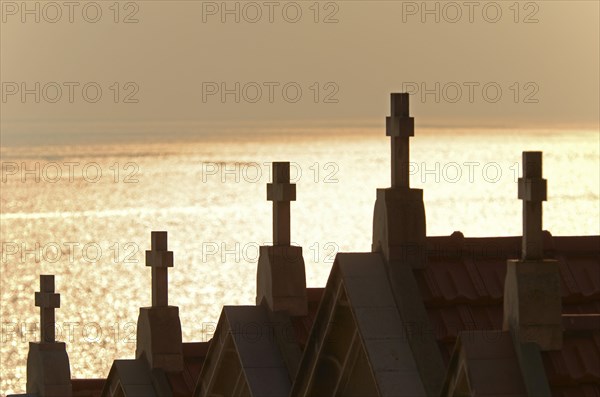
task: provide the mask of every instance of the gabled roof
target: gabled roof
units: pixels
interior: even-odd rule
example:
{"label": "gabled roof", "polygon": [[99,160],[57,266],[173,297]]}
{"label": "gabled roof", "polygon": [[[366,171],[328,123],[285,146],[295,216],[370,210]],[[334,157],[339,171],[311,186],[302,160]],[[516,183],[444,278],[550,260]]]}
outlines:
{"label": "gabled roof", "polygon": [[306,346],[298,375],[293,386],[291,395],[350,395],[412,396],[425,395],[425,391],[420,379],[419,373],[404,332],[404,326],[397,309],[387,276],[382,256],[378,253],[339,253],[336,257],[313,328]]}
{"label": "gabled roof", "polygon": [[559,351],[542,352],[542,359],[551,389],[554,397],[595,397],[600,396],[600,314],[594,315],[575,315],[563,316],[564,334],[564,341],[563,348]]}
{"label": "gabled roof", "polygon": [[184,367],[183,372],[167,373],[161,370],[150,370],[144,359],[126,360],[115,360],[108,375],[107,379],[72,379],[73,397],[94,397],[120,395],[121,390],[125,397],[134,396],[145,396],[161,395],[166,389],[173,397],[186,396],[191,396],[197,379],[201,370],[210,342],[200,342],[196,343],[183,343]]}
{"label": "gabled roof", "polygon": [[[427,264],[426,268],[413,270],[430,324],[408,324],[405,332],[412,332],[409,327],[418,326],[424,332],[433,332],[447,367],[459,333],[464,332],[471,338],[497,339],[502,334],[504,280],[506,273],[506,260],[520,256],[521,237],[465,238],[458,232],[449,237],[428,237]],[[593,327],[595,319],[589,316],[565,317],[572,325],[565,325],[563,350],[551,352],[541,352],[548,383],[554,396],[600,396],[600,362],[600,325]],[[559,260],[564,315],[600,313],[600,236],[582,236],[554,237],[545,231],[544,236],[545,256]],[[323,294],[319,310],[314,318],[293,319],[299,341],[304,342],[304,332],[310,322],[315,321],[315,328],[305,346],[301,370],[310,374],[299,374],[310,377],[318,373],[321,378],[326,375],[316,371],[316,362],[328,339],[327,334],[323,329],[333,314],[333,285],[346,279],[350,261],[373,261],[364,275],[361,288],[351,282],[351,290],[361,294],[374,294],[369,299],[376,299],[381,289],[369,285],[368,278],[377,275],[376,254],[347,254],[340,253],[337,257],[325,292],[313,291],[312,295]],[[306,385],[299,387],[303,379],[298,378],[293,388],[292,396],[304,387],[303,392],[307,392]],[[355,303],[346,290],[348,303],[356,312]],[[522,386],[516,380],[513,384],[515,390]],[[306,367],[308,362],[312,362],[313,368]]]}
{"label": "gabled roof", "polygon": [[[428,260],[426,269],[415,271],[425,303],[434,305],[438,302],[442,305],[465,303],[494,304],[502,301],[504,280],[506,272],[506,260],[520,257],[521,237],[464,238],[459,231],[448,237],[428,237]],[[554,237],[545,231],[544,236],[545,257],[560,260],[563,301],[568,304],[572,302],[578,305],[587,302],[597,302],[600,298],[600,270],[598,266],[600,258],[600,236],[584,236]]]}
{"label": "gabled roof", "polygon": [[527,395],[526,387],[523,381],[518,359],[510,332],[497,332],[493,340],[487,335],[480,333],[461,333],[453,352],[446,379],[441,396],[461,396],[465,395],[482,397],[486,396],[503,397],[519,397]]}
{"label": "gabled roof", "polygon": [[[469,331],[473,336],[482,333],[493,339],[493,330],[501,330],[503,318],[503,293],[507,259],[520,257],[521,237],[464,238],[460,232],[448,237],[428,237],[428,262],[426,268],[414,270],[430,321],[444,359],[448,364],[459,333]],[[596,321],[590,316],[564,317],[569,314],[600,314],[600,236],[553,237],[546,231],[544,238],[545,256],[559,261],[564,321],[565,319],[564,346],[560,351],[541,352],[548,379],[553,395],[566,397],[600,395],[600,362],[600,335],[584,324]]]}
{"label": "gabled roof", "polygon": [[[464,238],[461,233],[457,232],[448,237],[428,237],[429,250],[427,267],[423,269],[415,269],[414,273],[434,331],[442,349],[443,356],[447,361],[454,345],[458,332],[468,330],[496,330],[502,328],[504,279],[506,272],[506,259],[518,257],[521,244],[521,237]],[[600,313],[600,236],[568,237],[554,237],[545,232],[545,257],[558,259],[560,266],[563,313]]]}
{"label": "gabled roof", "polygon": [[138,397],[156,397],[157,394],[153,385],[152,374],[145,360],[139,359],[133,360],[115,360],[110,370],[108,377],[102,393],[103,396]]}
{"label": "gabled roof", "polygon": [[287,368],[272,331],[273,324],[267,313],[267,309],[262,306],[224,306],[203,367],[194,392],[196,396],[212,395],[235,396],[247,395],[254,396],[288,396],[291,384]]}
{"label": "gabled roof", "polygon": [[202,342],[182,343],[183,359],[183,372],[167,373],[166,375],[170,388],[174,397],[178,397],[191,396],[194,390],[198,378],[202,369],[210,344],[210,342]]}
{"label": "gabled roof", "polygon": [[[342,342],[341,333],[360,335],[358,339],[347,340],[341,354],[350,351],[352,357],[344,355],[341,365],[349,365],[347,360],[353,360],[357,370],[372,374],[373,386],[380,395],[397,394],[398,388],[412,395],[424,394],[419,385],[419,374],[410,362],[413,354],[409,348],[403,348],[411,325],[400,322],[395,304],[386,291],[391,286],[380,253],[339,253],[326,288],[307,288],[308,315],[287,317],[291,331],[286,334],[304,355],[292,395],[315,379],[329,379],[335,371],[336,345]],[[521,237],[466,238],[457,232],[450,236],[427,238],[427,267],[412,270],[430,323],[422,326],[424,332],[433,332],[447,367],[454,349],[463,349],[465,358],[472,359],[470,381],[486,375],[480,372],[473,354],[478,338],[497,338],[502,328],[504,283],[507,259],[520,257]],[[183,343],[184,372],[162,374],[174,396],[203,395],[207,389],[227,395],[242,394],[288,396],[299,364],[292,365],[279,339],[265,337],[276,333],[272,313],[262,306],[224,306],[214,339],[207,343]],[[559,261],[565,330],[563,350],[540,352],[553,397],[600,397],[600,315],[595,317],[588,314],[600,314],[600,236],[555,237],[545,232],[545,256]],[[116,360],[105,387],[118,379],[126,396],[139,395],[147,396],[158,395],[152,385],[153,374],[141,360]],[[74,396],[97,397],[104,380],[73,380]],[[327,327],[333,317],[336,322],[353,325],[343,329]],[[456,345],[458,336],[462,331],[472,338]],[[346,304],[352,320],[347,323],[341,309]],[[127,382],[132,378],[144,380],[136,385]],[[352,373],[347,373],[340,383],[352,378]],[[224,386],[232,383],[232,377],[236,378],[231,390]],[[498,363],[509,362],[501,357]],[[397,331],[382,335],[393,328]],[[490,353],[493,345],[486,345]]]}
{"label": "gabled roof", "polygon": [[317,311],[324,292],[326,288],[307,288],[308,314],[305,316],[294,316],[290,319],[295,332],[294,331],[295,338],[301,350],[304,350],[306,343],[315,320]]}

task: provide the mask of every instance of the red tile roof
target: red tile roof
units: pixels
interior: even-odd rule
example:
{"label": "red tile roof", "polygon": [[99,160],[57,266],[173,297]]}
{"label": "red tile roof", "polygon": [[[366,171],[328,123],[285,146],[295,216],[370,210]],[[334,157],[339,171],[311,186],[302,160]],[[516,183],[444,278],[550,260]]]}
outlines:
{"label": "red tile roof", "polygon": [[98,397],[100,396],[105,383],[107,379],[72,379],[72,385],[73,397]]}
{"label": "red tile roof", "polygon": [[[428,237],[428,263],[426,268],[414,272],[437,340],[444,359],[447,365],[458,333],[462,331],[483,332],[492,340],[498,336],[498,332],[490,330],[501,330],[503,315],[503,292],[506,269],[506,260],[520,257],[521,237],[465,238],[457,231],[451,237]],[[560,351],[543,353],[544,362],[552,391],[555,396],[600,396],[600,325],[591,317],[577,317],[569,316],[565,318],[564,348]],[[600,314],[600,236],[568,237],[554,237],[545,231],[544,242],[545,256],[559,261],[563,307],[563,314]]]}
{"label": "red tile roof", "polygon": [[[504,281],[506,270],[506,260],[520,257],[521,237],[464,238],[459,231],[448,237],[428,237],[428,263],[426,268],[415,270],[415,275],[437,340],[444,360],[448,365],[458,334],[464,331],[477,333],[492,341],[501,337]],[[578,314],[600,313],[600,236],[568,237],[554,237],[545,231],[544,241],[545,257],[559,260],[563,306],[565,318],[564,348],[560,351],[542,353],[543,361],[554,397],[600,397],[600,317],[572,316]],[[183,343],[184,371],[180,373],[168,373],[167,377],[175,396],[188,396],[192,394],[211,341],[199,343]],[[303,351],[315,318],[325,288],[307,288],[308,314],[291,318],[298,344]],[[93,390],[101,390],[104,380],[73,380],[74,396],[87,397],[97,396]]]}
{"label": "red tile roof", "polygon": [[563,322],[565,330],[563,348],[559,351],[550,351],[541,353],[547,376],[554,395],[567,397],[574,396],[600,396],[600,314],[596,315],[574,316],[563,316]]}
{"label": "red tile roof", "polygon": [[182,372],[172,373],[167,373],[167,378],[173,392],[173,397],[178,397],[191,396],[194,390],[198,378],[208,351],[209,346],[211,341],[207,342],[182,343],[184,362],[184,368]]}

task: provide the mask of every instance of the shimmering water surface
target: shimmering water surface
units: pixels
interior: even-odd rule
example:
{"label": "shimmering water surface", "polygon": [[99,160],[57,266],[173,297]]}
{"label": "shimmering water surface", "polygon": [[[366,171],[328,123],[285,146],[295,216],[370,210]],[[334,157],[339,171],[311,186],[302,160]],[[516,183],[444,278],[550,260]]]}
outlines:
{"label": "shimmering water surface", "polygon": [[[57,310],[58,338],[67,341],[73,377],[105,377],[114,358],[133,358],[138,307],[150,304],[150,270],[144,266],[144,250],[149,249],[151,230],[168,230],[169,248],[175,252],[175,267],[170,270],[169,302],[180,307],[184,341],[206,340],[214,328],[223,304],[253,304],[258,245],[271,241],[271,203],[266,201],[266,184],[270,179],[270,161],[291,161],[299,199],[292,204],[292,240],[304,247],[308,286],[324,286],[336,251],[369,251],[375,188],[389,186],[389,140],[380,132],[361,135],[330,134],[319,136],[224,137],[205,141],[175,140],[171,142],[2,147],[3,170],[15,175],[3,174],[1,204],[2,222],[1,303],[2,329],[0,394],[24,391],[28,341],[37,339],[38,309],[33,305],[39,274],[55,274],[57,290],[61,295],[61,308]],[[516,197],[520,158],[522,150],[542,150],[549,200],[544,206],[544,228],[556,235],[599,234],[599,155],[598,132],[574,131],[551,132],[503,130],[471,132],[421,130],[411,141],[411,186],[424,189],[428,235],[447,235],[458,229],[468,236],[521,235],[521,203]],[[94,183],[98,169],[103,175]],[[24,167],[35,172],[26,175]]]}

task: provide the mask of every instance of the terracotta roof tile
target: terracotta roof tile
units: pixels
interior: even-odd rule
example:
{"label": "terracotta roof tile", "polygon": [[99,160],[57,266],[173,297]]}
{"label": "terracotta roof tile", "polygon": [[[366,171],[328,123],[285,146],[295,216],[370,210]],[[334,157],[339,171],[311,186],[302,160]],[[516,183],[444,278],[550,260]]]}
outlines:
{"label": "terracotta roof tile", "polygon": [[492,259],[480,258],[475,264],[482,278],[483,285],[485,286],[489,303],[501,301],[503,299],[504,289],[504,281],[506,274],[506,263],[504,259],[502,262],[503,266],[498,266],[498,261]]}
{"label": "terracotta roof tile", "polygon": [[[428,237],[428,263],[426,268],[414,271],[442,356],[447,365],[457,337],[461,331],[486,332],[486,337],[494,339],[502,328],[504,279],[506,272],[506,261],[520,256],[521,237],[479,238],[464,238],[461,233],[455,232],[451,237]],[[600,317],[565,316],[565,344],[561,351],[543,353],[544,363],[554,395],[562,397],[600,397],[600,327]],[[545,231],[544,238],[545,256],[559,260],[563,306],[563,314],[600,314],[600,236],[568,237],[554,237]]]}
{"label": "terracotta roof tile", "polygon": [[173,392],[173,396],[176,397],[190,396],[194,389],[211,342],[212,341],[207,342],[182,343],[182,347],[184,359],[184,368],[182,372],[172,373],[167,373],[167,378]]}
{"label": "terracotta roof tile", "polygon": [[589,324],[581,324],[584,330],[565,330],[564,335],[563,349],[556,351],[548,351],[542,353],[544,363],[550,384],[558,386],[575,386],[579,384],[596,382],[600,384],[600,328],[596,327],[591,330],[591,326],[597,325],[600,317],[598,317],[592,322],[584,318],[582,322],[589,322]]}
{"label": "terracotta roof tile", "polygon": [[597,258],[600,252],[600,236],[561,236],[561,237],[552,237],[553,248],[558,251],[578,255],[583,255],[594,254],[595,252]]}
{"label": "terracotta roof tile", "polygon": [[600,313],[600,300],[598,300],[587,302],[579,302],[575,301],[570,303],[563,298],[563,314],[587,314]]}
{"label": "terracotta roof tile", "polygon": [[105,383],[107,379],[72,379],[72,383],[73,397],[98,397],[100,396]]}
{"label": "terracotta roof tile", "polygon": [[565,386],[552,388],[553,397],[600,397],[600,384],[583,384],[573,387]]}
{"label": "terracotta roof tile", "polygon": [[594,314],[562,314],[563,325],[563,329],[567,332],[571,333],[575,332],[600,331],[600,312]]}
{"label": "terracotta roof tile", "polygon": [[[458,232],[449,237],[428,237],[428,263],[426,269],[414,271],[426,305],[439,305],[444,306],[462,303],[477,304],[486,304],[502,302],[503,287],[506,270],[506,260],[518,257],[521,241],[520,237],[478,238],[463,238]],[[591,301],[600,299],[600,238],[590,237],[553,237],[546,231],[545,236],[546,257],[559,260],[563,298],[566,302],[572,301],[579,302],[583,300]]]}
{"label": "terracotta roof tile", "polygon": [[572,297],[575,297],[579,300],[583,299],[588,300],[595,300],[600,299],[600,258],[594,258],[593,254],[587,257],[579,257],[565,259],[564,255],[560,255],[561,262],[568,263],[568,267],[573,278],[565,282],[564,277],[562,277],[564,284],[570,283],[573,285],[567,285],[565,289],[570,290]]}
{"label": "terracotta roof tile", "polygon": [[492,340],[497,336],[498,330],[502,329],[502,305],[488,306],[470,306],[465,304],[448,307],[431,308],[427,310],[430,321],[441,351],[444,360],[447,364],[449,359],[457,337],[459,333],[467,331],[479,334],[485,334],[485,337]]}
{"label": "terracotta roof tile", "polygon": [[[469,331],[478,337],[489,338],[490,342],[501,334],[503,310],[502,301],[507,260],[520,256],[521,237],[479,238],[466,238],[458,231],[451,236],[445,237],[428,237],[428,264],[426,268],[415,270],[415,276],[423,298],[433,330],[426,332],[434,332],[444,360],[448,363],[459,332]],[[600,397],[600,331],[594,331],[595,320],[569,317],[565,321],[565,346],[560,352],[543,352],[543,359],[554,397]],[[600,237],[553,237],[545,231],[544,240],[546,257],[559,259],[563,300],[563,313],[570,314],[600,313]],[[208,343],[184,343],[184,372],[167,375],[176,396],[190,395],[194,388],[208,350]],[[298,344],[304,350],[325,288],[307,288],[308,314],[291,318]]]}
{"label": "terracotta roof tile", "polygon": [[[482,288],[482,281],[477,273],[470,272],[465,262],[458,260],[450,259],[446,260],[434,259],[428,262],[428,266],[423,270],[419,272],[422,280],[418,280],[420,286],[425,286],[428,290],[430,299],[439,304],[454,302],[466,302],[481,299],[478,288]],[[472,279],[474,275],[476,280]]]}

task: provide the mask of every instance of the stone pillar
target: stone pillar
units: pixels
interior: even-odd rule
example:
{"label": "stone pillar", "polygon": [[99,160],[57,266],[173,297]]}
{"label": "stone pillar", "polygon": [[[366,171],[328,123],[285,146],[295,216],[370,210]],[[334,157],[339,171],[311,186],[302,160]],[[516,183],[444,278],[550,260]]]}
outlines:
{"label": "stone pillar", "polygon": [[137,335],[136,358],[144,358],[148,361],[150,368],[158,368],[170,372],[182,371],[183,367],[182,338],[181,324],[179,316],[179,307],[168,305],[168,267],[173,267],[173,252],[167,250],[167,232],[163,231],[158,232],[152,231],[151,236],[151,250],[146,251],[146,266],[152,267],[152,307],[140,307],[137,328]]}
{"label": "stone pillar", "polygon": [[411,189],[409,182],[409,137],[414,136],[414,119],[409,116],[409,93],[393,93],[391,97],[391,115],[386,118],[386,135],[391,137],[391,188],[377,189],[377,196],[374,210],[372,252],[382,252],[389,266],[408,266],[414,268],[424,267],[426,262],[426,224],[423,191],[419,189]]}
{"label": "stone pillar", "polygon": [[71,397],[72,389],[69,359],[66,350],[66,343],[55,341],[55,308],[60,308],[60,295],[55,292],[55,280],[53,275],[40,275],[40,292],[35,292],[35,305],[40,307],[41,342],[29,342],[29,351],[27,359],[27,374],[26,393],[35,394],[41,397]]}
{"label": "stone pillar", "polygon": [[522,259],[508,260],[504,296],[504,312],[503,329],[512,331],[519,342],[536,342],[542,350],[557,350],[562,348],[562,307],[558,261],[543,258],[542,211],[542,201],[546,201],[547,191],[546,180],[542,178],[542,152],[523,152],[523,178],[518,179],[518,196],[523,202]]}
{"label": "stone pillar", "polygon": [[291,245],[290,202],[296,200],[296,185],[290,182],[290,162],[273,162],[273,183],[267,184],[267,200],[273,201],[273,246],[261,246],[257,270],[257,289],[256,304],[266,303],[271,311],[288,311],[291,316],[307,315],[307,305],[305,269],[302,253],[302,247]]}

